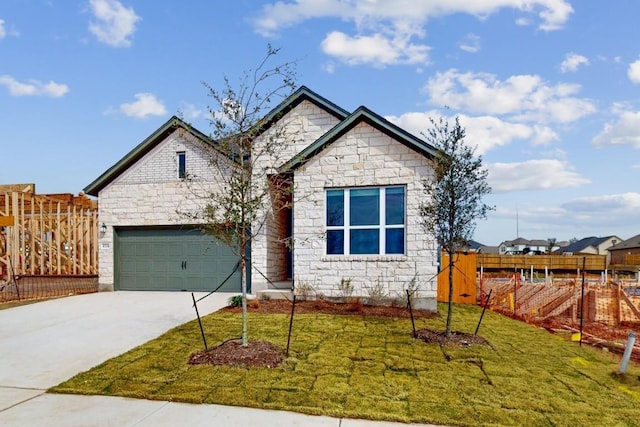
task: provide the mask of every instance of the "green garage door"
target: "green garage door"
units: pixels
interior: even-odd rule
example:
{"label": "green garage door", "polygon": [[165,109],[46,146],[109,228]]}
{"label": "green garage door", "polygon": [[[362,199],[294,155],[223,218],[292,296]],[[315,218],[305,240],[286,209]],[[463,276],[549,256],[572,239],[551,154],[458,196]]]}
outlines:
{"label": "green garage door", "polygon": [[229,247],[196,229],[186,228],[115,228],[115,289],[120,290],[198,291],[213,291],[233,272],[231,276],[219,291],[224,292],[241,292],[240,269],[235,267],[240,257],[233,254]]}

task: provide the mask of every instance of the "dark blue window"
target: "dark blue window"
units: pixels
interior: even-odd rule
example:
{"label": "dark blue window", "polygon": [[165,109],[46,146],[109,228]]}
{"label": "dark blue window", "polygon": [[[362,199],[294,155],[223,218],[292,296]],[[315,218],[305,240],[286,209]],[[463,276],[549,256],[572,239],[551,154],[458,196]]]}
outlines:
{"label": "dark blue window", "polygon": [[327,254],[335,255],[364,254],[405,254],[405,187],[400,186],[392,187],[339,189],[326,191]]}
{"label": "dark blue window", "polygon": [[376,188],[374,189],[353,189],[349,191],[350,197],[350,226],[365,225],[380,225],[380,190]]}
{"label": "dark blue window", "polygon": [[186,153],[184,152],[179,152],[177,153],[178,175],[178,179],[182,179],[186,178]]}
{"label": "dark blue window", "polygon": [[350,254],[379,254],[379,229],[350,229]]}
{"label": "dark blue window", "polygon": [[344,190],[328,190],[327,193],[327,202],[326,206],[327,226],[344,226]]}

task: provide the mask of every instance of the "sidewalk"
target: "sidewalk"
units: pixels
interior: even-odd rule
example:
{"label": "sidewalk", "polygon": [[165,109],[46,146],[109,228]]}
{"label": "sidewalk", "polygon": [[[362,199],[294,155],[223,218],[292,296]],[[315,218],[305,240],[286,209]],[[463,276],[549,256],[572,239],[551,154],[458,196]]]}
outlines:
{"label": "sidewalk", "polygon": [[206,404],[197,405],[181,403],[143,400],[114,397],[42,394],[37,397],[4,411],[0,411],[0,426],[22,427],[41,426],[72,427],[157,427],[186,426],[190,427],[207,426],[225,427],[238,426],[285,427],[297,426],[312,427],[372,427],[411,426],[410,424],[379,422],[306,415],[294,412],[276,411]]}

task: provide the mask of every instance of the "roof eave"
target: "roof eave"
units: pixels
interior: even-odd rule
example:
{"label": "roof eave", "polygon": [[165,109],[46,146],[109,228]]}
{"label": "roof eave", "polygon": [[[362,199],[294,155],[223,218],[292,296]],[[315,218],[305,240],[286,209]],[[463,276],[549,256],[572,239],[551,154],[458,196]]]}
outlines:
{"label": "roof eave", "polygon": [[84,193],[93,196],[97,197],[100,191],[146,154],[162,140],[179,128],[183,128],[199,139],[205,141],[210,142],[210,138],[190,125],[173,115],[171,118],[117,162],[103,173],[91,183],[84,188]]}
{"label": "roof eave", "polygon": [[280,171],[289,171],[295,169],[329,145],[334,142],[350,130],[358,123],[363,121],[385,134],[389,135],[401,143],[428,158],[434,158],[437,152],[435,148],[403,129],[392,123],[363,106],[361,106],[350,115],[331,129],[320,138],[303,150],[291,160],[280,167]]}

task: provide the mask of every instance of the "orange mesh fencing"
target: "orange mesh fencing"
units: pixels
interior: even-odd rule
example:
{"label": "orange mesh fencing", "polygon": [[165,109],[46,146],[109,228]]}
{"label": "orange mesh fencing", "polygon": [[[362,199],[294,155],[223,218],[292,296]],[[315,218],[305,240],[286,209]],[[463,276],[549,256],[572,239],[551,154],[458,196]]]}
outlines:
{"label": "orange mesh fencing", "polygon": [[0,281],[0,303],[13,301],[46,299],[74,295],[97,292],[98,290],[98,275],[88,275],[86,276],[18,276],[15,281],[7,282]]}
{"label": "orange mesh fencing", "polygon": [[[480,278],[478,285],[478,303],[492,310],[513,318],[542,327],[554,333],[564,332],[576,336],[584,342],[618,352],[622,352],[627,338],[630,332],[640,333],[640,285],[637,281],[621,280],[604,282],[600,276],[585,277],[584,284],[580,278],[566,279],[548,279],[536,281],[522,281],[519,274],[515,274],[510,277],[494,278]],[[640,360],[640,346],[635,346],[633,352],[634,360]]]}

